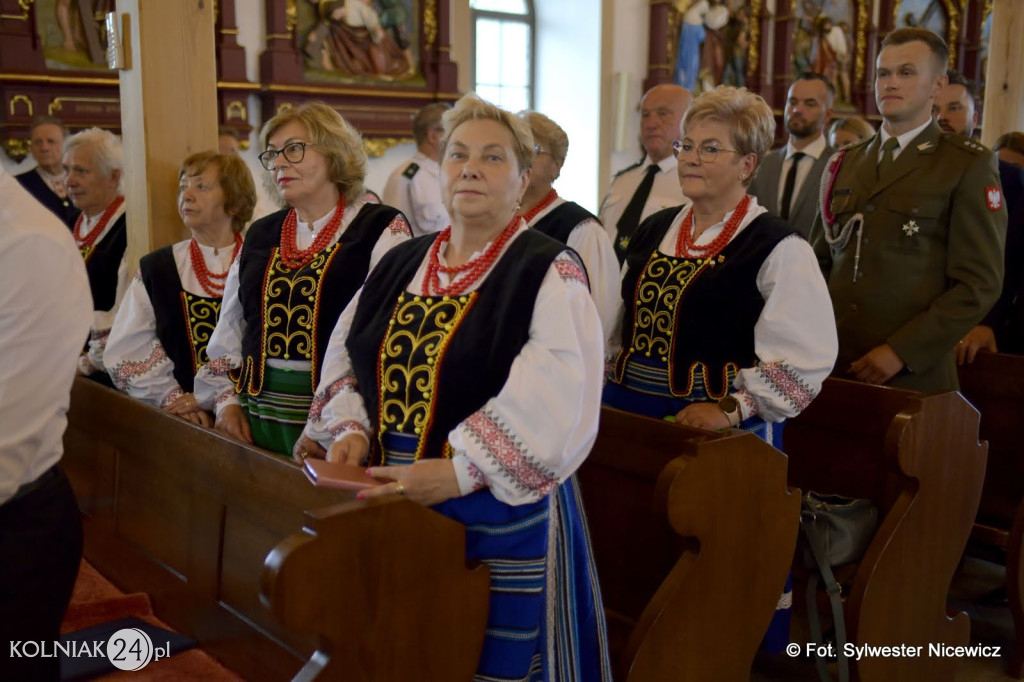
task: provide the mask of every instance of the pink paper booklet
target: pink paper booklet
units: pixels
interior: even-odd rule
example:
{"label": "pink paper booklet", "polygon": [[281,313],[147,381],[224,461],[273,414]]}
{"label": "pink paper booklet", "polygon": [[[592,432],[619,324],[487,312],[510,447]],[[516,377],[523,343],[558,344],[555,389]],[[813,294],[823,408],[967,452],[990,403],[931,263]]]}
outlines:
{"label": "pink paper booklet", "polygon": [[318,458],[306,457],[303,463],[303,470],[313,484],[322,487],[329,487],[357,491],[381,485],[386,482],[365,475],[366,468],[331,462]]}

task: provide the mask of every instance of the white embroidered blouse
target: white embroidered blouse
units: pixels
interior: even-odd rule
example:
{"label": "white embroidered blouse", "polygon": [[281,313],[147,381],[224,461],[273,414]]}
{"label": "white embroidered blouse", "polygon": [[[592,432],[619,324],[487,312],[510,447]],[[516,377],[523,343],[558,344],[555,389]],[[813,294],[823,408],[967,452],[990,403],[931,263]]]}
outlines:
{"label": "white embroidered blouse", "polygon": [[[795,234],[785,238],[771,251],[758,272],[756,282],[765,304],[753,331],[755,352],[759,362],[753,367],[741,369],[733,383],[733,396],[740,402],[742,420],[758,415],[767,421],[777,422],[798,415],[819,392],[823,381],[832,370],[838,351],[837,331],[830,296],[811,246],[800,236]],[[687,207],[676,216],[659,246],[659,252],[674,256],[681,223],[691,208]],[[752,197],[747,213],[732,239],[742,233],[753,220],[767,211]],[[704,230],[696,241],[695,246],[706,245],[718,236],[731,216],[729,211],[721,223]],[[613,360],[621,345],[622,303],[620,297],[617,328],[607,354]]]}
{"label": "white embroidered blouse", "polygon": [[[581,466],[597,435],[602,386],[603,338],[597,310],[587,288],[584,274],[572,256],[566,251],[554,260],[542,283],[535,302],[528,341],[514,361],[503,389],[449,433],[448,440],[455,453],[452,460],[462,495],[487,486],[497,499],[512,505],[539,501]],[[336,440],[353,431],[369,438],[370,424],[364,402],[357,391],[355,377],[345,343],[359,300],[358,293],[341,315],[331,337],[320,382],[304,433],[327,448]],[[428,255],[407,288],[411,294],[426,295],[422,286]],[[493,266],[468,291],[476,290],[492,272]],[[527,229],[524,223],[502,251]],[[451,284],[448,276],[439,272],[441,286]],[[439,258],[444,265],[444,247]]]}
{"label": "white embroidered blouse", "polygon": [[[134,397],[157,407],[164,407],[183,393],[173,374],[174,365],[157,337],[155,312],[140,273],[138,271],[132,281],[117,313],[107,341],[103,361],[116,387]],[[173,255],[182,287],[191,294],[209,298],[210,294],[203,289],[193,268],[190,256],[190,240],[184,240],[173,245]],[[227,271],[232,263],[233,245],[217,248],[200,245],[199,247],[207,267],[211,272],[220,273]]]}
{"label": "white embroidered blouse", "polygon": [[[213,409],[218,415],[227,405],[238,404],[234,383],[228,375],[230,370],[238,368],[241,364],[242,344],[246,326],[241,302],[238,295],[239,285],[239,258],[231,267],[226,281],[221,311],[217,326],[210,340],[207,350],[210,361],[199,370],[196,376],[194,393],[198,403],[206,409]],[[411,238],[411,230],[404,216],[398,214],[384,230],[372,250],[370,261],[370,271],[374,268],[386,252],[396,245]],[[296,236],[297,248],[304,249],[309,248],[319,233],[329,222],[333,215],[332,211],[311,224],[297,220]],[[359,201],[347,206],[343,215],[341,228],[327,246],[337,243],[362,208],[365,202]],[[303,371],[309,371],[312,365],[307,361],[269,359],[268,364],[274,367]]]}

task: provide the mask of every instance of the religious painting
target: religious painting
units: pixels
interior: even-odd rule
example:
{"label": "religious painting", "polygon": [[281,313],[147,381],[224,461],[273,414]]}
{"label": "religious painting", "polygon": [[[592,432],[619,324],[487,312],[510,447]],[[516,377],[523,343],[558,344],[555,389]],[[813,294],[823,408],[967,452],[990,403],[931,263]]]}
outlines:
{"label": "religious painting", "polygon": [[947,13],[942,0],[900,0],[895,6],[895,27],[918,27],[925,28],[948,40],[948,24]]}
{"label": "religious painting", "polygon": [[400,83],[404,85],[424,84],[419,58],[419,21],[421,0],[307,0],[299,5],[296,25],[306,81],[357,83]]}
{"label": "religious painting", "polygon": [[670,18],[670,33],[676,41],[674,47],[670,44],[668,53],[675,55],[673,81],[696,94],[723,85],[746,87],[752,13],[750,0],[675,0]]}
{"label": "religious painting", "polygon": [[106,39],[105,18],[107,12],[115,10],[115,0],[36,0],[35,5],[36,30],[40,39],[47,67],[56,70],[108,70],[106,59]]}
{"label": "religious painting", "polygon": [[853,37],[854,9],[854,0],[796,0],[794,10],[797,26],[794,36],[793,59],[794,78],[805,72],[819,73],[831,82],[835,90],[835,101],[838,108],[852,107],[851,72],[855,54]]}

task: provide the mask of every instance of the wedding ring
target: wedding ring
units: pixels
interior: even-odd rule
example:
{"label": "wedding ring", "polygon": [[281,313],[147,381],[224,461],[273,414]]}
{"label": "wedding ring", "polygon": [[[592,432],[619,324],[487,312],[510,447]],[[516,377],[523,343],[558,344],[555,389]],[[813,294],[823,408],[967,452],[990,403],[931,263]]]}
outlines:
{"label": "wedding ring", "polygon": [[398,482],[395,491],[396,494],[404,496],[405,492],[404,485],[400,482]]}

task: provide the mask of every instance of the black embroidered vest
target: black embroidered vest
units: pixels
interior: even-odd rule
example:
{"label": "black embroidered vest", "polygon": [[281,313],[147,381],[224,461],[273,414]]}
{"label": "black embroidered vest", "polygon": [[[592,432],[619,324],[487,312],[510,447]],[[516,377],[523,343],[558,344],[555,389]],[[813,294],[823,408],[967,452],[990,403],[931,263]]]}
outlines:
{"label": "black embroidered vest", "polygon": [[89,280],[95,310],[107,311],[113,308],[116,301],[118,271],[127,246],[126,213],[122,213],[107,233],[87,251],[82,252]]}
{"label": "black embroidered vest", "polygon": [[624,313],[622,328],[622,346],[615,363],[613,382],[622,383],[627,363],[632,356],[657,365],[667,366],[671,393],[679,397],[689,397],[699,373],[710,398],[720,398],[726,394],[738,370],[756,365],[753,330],[764,306],[764,300],[756,284],[757,275],[766,258],[780,241],[795,232],[785,221],[766,214],[757,217],[713,259],[685,259],[663,254],[657,248],[682,208],[674,207],[656,213],[645,221],[631,243],[626,260],[628,269],[623,279],[622,290]]}
{"label": "black embroidered vest", "polygon": [[536,297],[551,263],[566,247],[540,233],[529,229],[515,238],[479,290],[455,297],[412,295],[406,290],[436,237],[428,234],[393,249],[374,270],[362,292],[346,344],[376,438],[372,447],[372,461],[382,462],[381,440],[388,428],[419,437],[415,458],[451,456],[446,439],[453,428],[499,393],[507,379],[513,362],[527,342]]}
{"label": "black embroidered vest", "polygon": [[145,255],[140,261],[141,277],[154,310],[156,325],[156,335],[173,364],[173,376],[184,392],[194,391],[194,377],[199,368],[208,362],[207,346],[220,314],[221,298],[199,296],[186,291],[182,285],[173,254],[173,246],[167,246]]}
{"label": "black embroidered vest", "polygon": [[262,391],[265,363],[267,359],[304,360],[312,363],[312,394],[318,382],[326,347],[338,317],[366,278],[373,248],[394,218],[401,215],[396,209],[384,205],[366,204],[343,232],[338,242],[317,254],[310,263],[296,271],[290,270],[280,259],[280,241],[286,210],[279,211],[256,222],[250,227],[240,256],[239,291],[246,327],[242,343],[242,366],[237,385],[240,391],[256,396]]}
{"label": "black embroidered vest", "polygon": [[533,228],[564,244],[567,244],[569,235],[581,223],[588,219],[598,220],[594,215],[576,203],[567,201],[551,211],[535,223]]}

